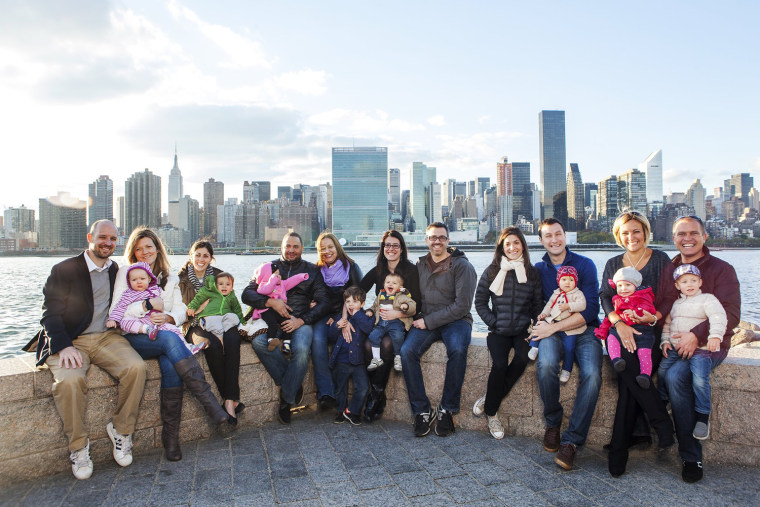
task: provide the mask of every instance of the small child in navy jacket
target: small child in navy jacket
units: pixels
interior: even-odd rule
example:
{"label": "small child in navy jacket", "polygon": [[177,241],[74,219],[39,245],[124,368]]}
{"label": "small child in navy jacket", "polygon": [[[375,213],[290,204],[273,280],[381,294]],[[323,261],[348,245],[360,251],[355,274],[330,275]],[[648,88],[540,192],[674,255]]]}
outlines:
{"label": "small child in navy jacket", "polygon": [[[356,286],[351,286],[346,289],[343,294],[345,308],[347,312],[347,318],[337,315],[329,322],[328,338],[336,341],[329,360],[329,365],[333,370],[333,378],[338,409],[338,413],[334,421],[337,424],[347,421],[354,425],[361,425],[361,412],[368,389],[369,382],[364,359],[365,340],[374,327],[374,319],[366,315],[363,309],[367,294],[360,288]],[[353,379],[353,393],[350,403],[347,407],[347,391],[349,378]],[[350,323],[354,330],[349,339],[343,338],[343,329]]]}

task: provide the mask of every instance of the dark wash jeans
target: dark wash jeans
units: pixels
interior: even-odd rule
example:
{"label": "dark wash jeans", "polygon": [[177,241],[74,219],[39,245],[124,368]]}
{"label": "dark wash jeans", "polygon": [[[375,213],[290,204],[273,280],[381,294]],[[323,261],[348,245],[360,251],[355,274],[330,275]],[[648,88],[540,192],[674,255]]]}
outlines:
{"label": "dark wash jeans", "polygon": [[423,330],[412,327],[409,332],[401,348],[401,354],[404,377],[413,414],[418,414],[430,411],[431,405],[426,393],[420,362],[422,356],[436,340],[442,340],[446,346],[447,356],[446,372],[440,405],[444,410],[454,413],[459,413],[462,386],[465,374],[468,348],[471,342],[472,326],[470,322],[465,320],[457,320],[451,323],[432,330]]}

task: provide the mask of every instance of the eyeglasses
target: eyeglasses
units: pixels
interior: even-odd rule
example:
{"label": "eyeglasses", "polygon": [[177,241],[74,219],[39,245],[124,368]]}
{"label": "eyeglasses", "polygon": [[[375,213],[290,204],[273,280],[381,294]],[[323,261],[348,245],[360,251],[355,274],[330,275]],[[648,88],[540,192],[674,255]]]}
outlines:
{"label": "eyeglasses", "polygon": [[643,216],[643,214],[637,211],[625,211],[620,214],[617,218],[620,218],[624,216],[630,216],[632,217]]}
{"label": "eyeglasses", "polygon": [[402,248],[401,247],[400,243],[395,244],[383,243],[382,246],[384,249],[389,250],[399,250]]}
{"label": "eyeglasses", "polygon": [[440,242],[446,242],[449,238],[446,236],[441,236],[429,235],[431,236],[427,236],[427,238],[431,243]]}

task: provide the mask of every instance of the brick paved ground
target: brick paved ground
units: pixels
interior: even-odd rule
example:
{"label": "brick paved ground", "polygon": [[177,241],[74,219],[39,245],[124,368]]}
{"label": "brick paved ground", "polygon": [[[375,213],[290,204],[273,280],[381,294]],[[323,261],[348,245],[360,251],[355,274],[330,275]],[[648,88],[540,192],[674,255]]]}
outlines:
{"label": "brick paved ground", "polygon": [[331,506],[368,505],[445,505],[465,503],[469,505],[758,505],[760,499],[759,469],[706,464],[704,480],[696,484],[686,484],[680,480],[680,463],[673,453],[658,457],[654,451],[633,452],[627,474],[616,480],[606,470],[606,456],[598,449],[584,448],[577,457],[575,470],[567,472],[553,464],[553,454],[544,452],[539,441],[521,437],[508,437],[498,442],[484,431],[460,431],[448,438],[435,437],[413,438],[411,425],[393,421],[384,421],[358,427],[332,424],[332,416],[309,413],[294,416],[291,427],[274,424],[183,445],[184,460],[174,463],[165,461],[161,450],[137,457],[131,467],[121,468],[113,462],[97,465],[92,479],[79,482],[68,473],[0,489],[0,505],[79,505],[117,505],[121,507],[136,505],[298,505]]}

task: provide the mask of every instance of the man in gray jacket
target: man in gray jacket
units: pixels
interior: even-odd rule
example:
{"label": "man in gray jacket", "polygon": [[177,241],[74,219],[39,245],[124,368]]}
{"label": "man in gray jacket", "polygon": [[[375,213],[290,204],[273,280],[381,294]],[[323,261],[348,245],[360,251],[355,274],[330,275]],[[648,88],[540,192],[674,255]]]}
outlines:
{"label": "man in gray jacket", "polygon": [[[447,247],[448,241],[448,229],[443,223],[435,222],[427,227],[426,239],[430,252],[417,261],[422,298],[421,313],[414,322],[401,349],[403,372],[412,411],[415,416],[414,431],[417,437],[426,436],[434,424],[437,436],[447,436],[455,431],[452,415],[459,412],[462,386],[465,374],[468,348],[471,341],[472,319],[470,312],[477,281],[476,271],[461,251]],[[437,409],[431,409],[431,404],[426,394],[420,362],[421,357],[436,340],[443,340],[446,347],[448,360],[441,402]]]}

